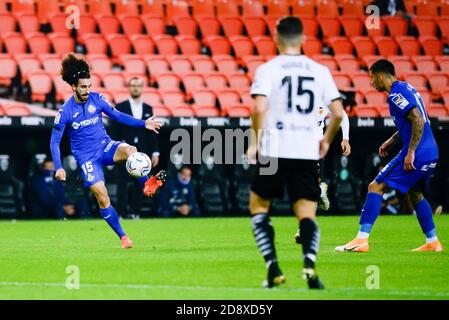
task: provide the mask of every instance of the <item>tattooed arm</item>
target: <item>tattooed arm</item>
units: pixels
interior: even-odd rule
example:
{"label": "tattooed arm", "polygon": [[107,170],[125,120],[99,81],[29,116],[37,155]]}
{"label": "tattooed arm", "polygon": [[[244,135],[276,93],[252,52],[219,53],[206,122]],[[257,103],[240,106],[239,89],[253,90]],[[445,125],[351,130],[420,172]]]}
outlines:
{"label": "tattooed arm", "polygon": [[415,156],[415,151],[417,148],[423,135],[425,122],[421,114],[416,107],[409,112],[407,119],[411,122],[412,126],[412,134],[411,139],[409,145],[408,152],[404,162],[404,169],[407,171],[415,170],[414,162]]}

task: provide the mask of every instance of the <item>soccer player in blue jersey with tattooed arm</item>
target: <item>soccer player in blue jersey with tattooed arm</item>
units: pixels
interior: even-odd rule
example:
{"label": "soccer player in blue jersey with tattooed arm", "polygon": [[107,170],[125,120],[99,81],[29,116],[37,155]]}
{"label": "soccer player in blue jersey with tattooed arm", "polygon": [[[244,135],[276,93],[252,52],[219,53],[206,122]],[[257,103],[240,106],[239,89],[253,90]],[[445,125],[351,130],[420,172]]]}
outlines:
{"label": "soccer player in blue jersey with tattooed arm", "polygon": [[[61,181],[66,181],[66,173],[62,166],[59,145],[65,129],[67,126],[71,144],[71,149],[81,171],[85,185],[89,188],[97,200],[102,216],[119,237],[121,241],[122,248],[132,248],[132,243],[121,227],[118,214],[111,205],[104,178],[103,167],[119,162],[126,161],[129,156],[138,150],[134,147],[120,141],[114,141],[107,134],[102,121],[102,113],[125,125],[151,130],[157,133],[162,124],[153,116],[145,121],[136,119],[113,108],[103,95],[95,92],[90,92],[92,84],[90,77],[90,71],[88,63],[82,58],[77,57],[74,53],[70,53],[63,59],[61,73],[63,80],[72,87],[73,95],[61,107],[55,118],[54,126],[51,137],[50,147],[56,171],[55,178]],[[165,181],[165,172],[161,171],[150,178],[145,176],[139,179],[143,188],[143,193],[147,196],[153,196]]]}
{"label": "soccer player in blue jersey with tattooed arm", "polygon": [[392,146],[402,142],[402,149],[382,170],[373,181],[369,184],[367,197],[360,218],[360,228],[356,238],[345,245],[337,247],[336,251],[357,252],[369,252],[368,237],[381,209],[383,191],[386,186],[410,195],[419,222],[427,243],[411,251],[419,252],[426,251],[443,251],[443,247],[437,236],[430,206],[423,194],[426,190],[431,176],[437,164],[439,155],[438,150],[422,98],[415,88],[409,84],[396,79],[394,65],[387,60],[382,59],[374,63],[370,69],[372,83],[376,90],[388,93],[388,102],[391,115],[397,128],[397,132],[389,139],[380,146],[379,151],[380,156],[385,157]]}

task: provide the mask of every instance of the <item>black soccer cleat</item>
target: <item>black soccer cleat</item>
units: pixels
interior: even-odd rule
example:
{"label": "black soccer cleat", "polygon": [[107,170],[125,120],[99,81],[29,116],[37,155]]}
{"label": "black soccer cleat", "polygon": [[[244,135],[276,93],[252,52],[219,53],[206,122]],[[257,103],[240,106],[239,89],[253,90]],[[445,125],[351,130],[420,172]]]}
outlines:
{"label": "black soccer cleat", "polygon": [[316,273],[315,269],[314,269],[308,268],[310,269],[303,269],[303,279],[306,280],[308,285],[309,289],[323,289],[325,288],[323,283],[320,281],[319,277]]}
{"label": "black soccer cleat", "polygon": [[263,281],[263,284],[262,284],[264,288],[270,288],[281,285],[281,284],[285,283],[286,279],[285,278],[277,263],[278,262],[273,262],[269,265],[268,270],[268,272],[267,279]]}

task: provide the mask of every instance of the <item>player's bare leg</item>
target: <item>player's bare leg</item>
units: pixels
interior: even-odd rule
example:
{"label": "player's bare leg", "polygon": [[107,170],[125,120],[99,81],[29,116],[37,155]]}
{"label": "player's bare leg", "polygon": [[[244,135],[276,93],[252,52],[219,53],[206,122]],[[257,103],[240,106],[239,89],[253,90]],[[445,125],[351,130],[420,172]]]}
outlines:
{"label": "player's bare leg", "polygon": [[97,200],[101,213],[104,219],[116,233],[119,237],[122,243],[122,248],[132,248],[132,242],[125,233],[122,228],[120,224],[119,217],[117,213],[111,204],[107,189],[103,181],[99,181],[90,187],[91,192]]}
{"label": "player's bare leg", "polygon": [[369,245],[368,240],[371,229],[380,212],[383,192],[385,185],[384,183],[378,183],[374,180],[369,184],[368,188],[368,192],[364,207],[361,214],[360,221],[360,228],[358,233],[355,239],[344,245],[336,247],[335,250],[341,252],[360,252],[367,253],[369,250]]}
{"label": "player's bare leg", "polygon": [[250,193],[250,209],[253,232],[257,245],[265,260],[268,273],[267,278],[263,283],[264,287],[269,288],[280,285],[286,281],[280,269],[277,260],[274,241],[274,230],[268,214],[271,203],[271,200],[269,200],[262,198],[252,191]]}
{"label": "player's bare leg", "polygon": [[318,227],[316,223],[316,214],[317,202],[305,199],[300,199],[293,204],[293,209],[299,221],[299,243],[303,246],[304,261],[303,276],[310,289],[323,289],[324,287],[316,272],[315,266],[319,247],[320,235]]}
{"label": "player's bare leg", "polygon": [[443,247],[441,243],[438,239],[435,226],[433,221],[432,210],[430,206],[420,190],[414,188],[408,192],[413,205],[416,212],[416,216],[418,220],[422,230],[426,238],[426,243],[419,247],[412,250],[413,252],[417,252],[430,251],[439,252],[443,251]]}
{"label": "player's bare leg", "polygon": [[[140,182],[143,188],[143,192],[145,196],[149,197],[155,195],[158,190],[164,183],[166,179],[166,174],[163,170],[154,175],[149,178],[147,177],[139,178],[139,182]],[[138,152],[137,147],[129,145],[125,143],[123,143],[118,146],[116,151],[114,154],[114,162],[122,162],[127,160],[129,156],[134,153]]]}

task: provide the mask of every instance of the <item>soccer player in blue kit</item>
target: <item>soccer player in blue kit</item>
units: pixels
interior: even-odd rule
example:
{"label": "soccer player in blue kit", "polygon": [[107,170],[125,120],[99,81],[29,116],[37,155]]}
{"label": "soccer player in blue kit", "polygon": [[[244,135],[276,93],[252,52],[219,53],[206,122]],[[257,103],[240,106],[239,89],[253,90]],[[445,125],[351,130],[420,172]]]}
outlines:
{"label": "soccer player in blue kit", "polygon": [[[153,117],[143,120],[136,119],[113,108],[103,95],[95,92],[90,92],[91,88],[90,71],[88,63],[82,58],[77,57],[74,53],[70,53],[63,59],[61,73],[63,80],[71,86],[74,94],[61,107],[55,118],[53,131],[51,137],[50,148],[56,171],[55,178],[60,181],[66,181],[66,173],[62,166],[59,145],[65,129],[67,126],[71,144],[71,149],[81,171],[85,185],[91,190],[98,202],[101,214],[105,220],[120,238],[122,248],[132,248],[132,242],[121,227],[118,214],[112,206],[105,184],[103,166],[112,165],[117,162],[126,161],[129,156],[138,150],[134,147],[120,141],[114,141],[108,136],[102,121],[102,112],[114,120],[129,126],[145,128],[157,133],[162,124]],[[153,196],[165,180],[165,172],[161,171],[151,178],[145,177],[139,179],[143,188],[143,193],[147,196]]]}
{"label": "soccer player in blue kit", "polygon": [[380,156],[384,157],[388,155],[388,149],[402,141],[403,146],[400,152],[389,162],[369,185],[367,197],[360,218],[360,228],[356,238],[345,245],[337,247],[335,251],[346,252],[369,252],[368,240],[371,229],[381,209],[382,196],[385,186],[396,189],[403,193],[409,193],[412,202],[421,228],[426,238],[426,243],[411,251],[443,251],[443,247],[437,236],[432,214],[432,209],[423,195],[427,188],[429,181],[438,161],[438,148],[432,132],[423,101],[416,89],[406,82],[399,81],[395,77],[394,65],[387,60],[382,59],[374,63],[370,69],[371,81],[376,90],[388,92],[387,101],[389,105],[390,113],[395,123],[397,131],[392,137],[382,144],[379,150]]}

